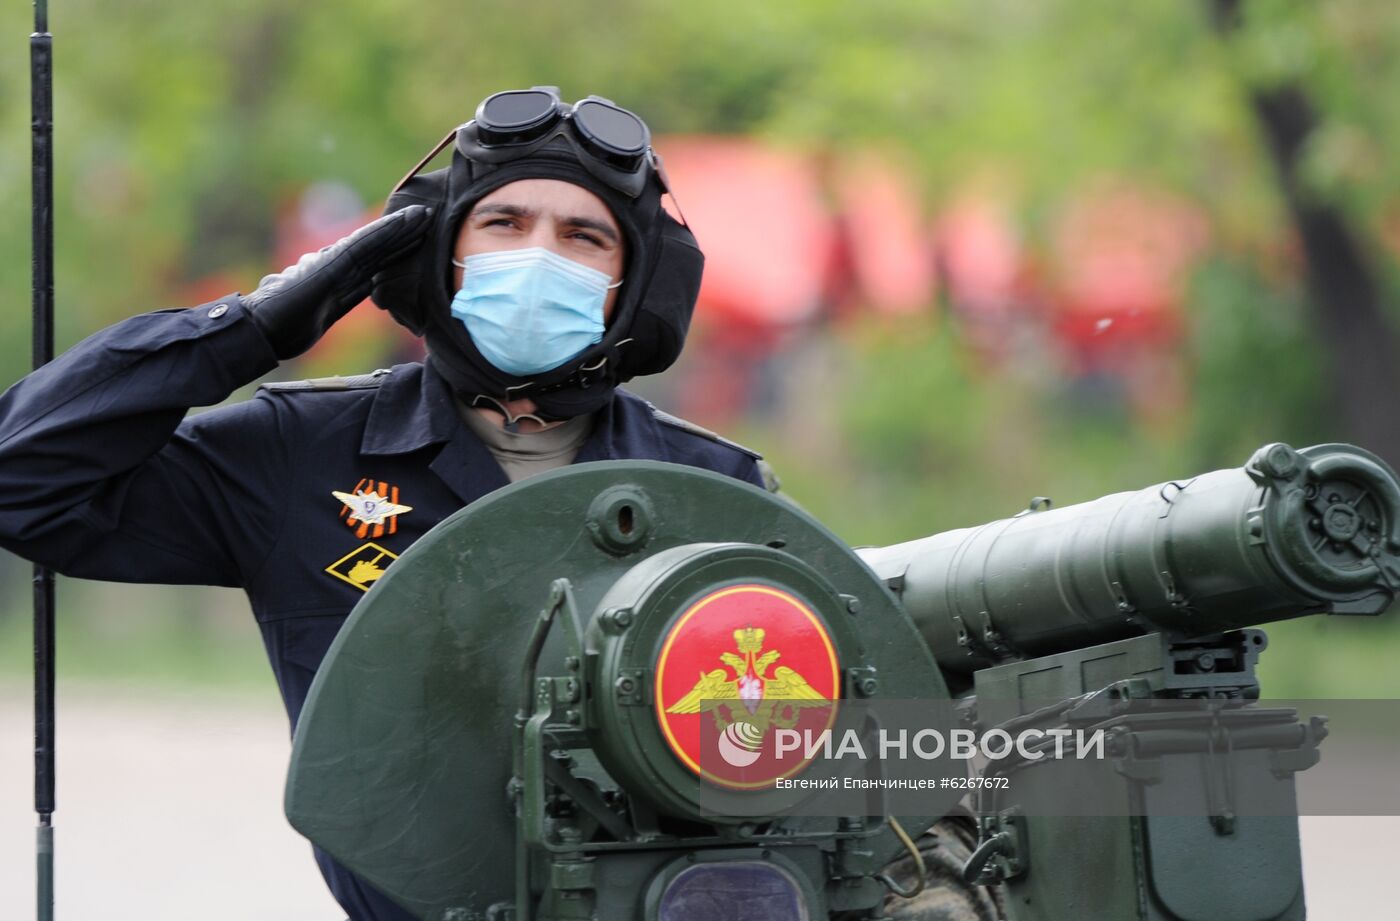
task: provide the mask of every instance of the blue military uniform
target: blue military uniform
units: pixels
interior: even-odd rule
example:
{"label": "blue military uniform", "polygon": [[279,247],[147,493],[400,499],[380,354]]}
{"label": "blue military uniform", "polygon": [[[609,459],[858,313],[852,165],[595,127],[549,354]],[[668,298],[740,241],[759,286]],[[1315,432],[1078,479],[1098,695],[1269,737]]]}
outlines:
{"label": "blue military uniform", "polygon": [[[441,519],[508,481],[489,450],[460,422],[448,385],[428,366],[408,363],[361,378],[310,385],[268,385],[254,399],[184,419],[188,407],[215,404],[278,365],[271,348],[235,295],[200,307],[143,314],[103,330],[16,384],[0,398],[0,545],[70,576],[114,581],[237,586],[247,591],[293,727],[319,663],[351,608],[393,560]],[[757,455],[671,419],[633,395],[618,391],[602,410],[575,462],[625,458],[692,464],[762,486]],[[408,916],[318,852],[332,890],[353,919]]]}

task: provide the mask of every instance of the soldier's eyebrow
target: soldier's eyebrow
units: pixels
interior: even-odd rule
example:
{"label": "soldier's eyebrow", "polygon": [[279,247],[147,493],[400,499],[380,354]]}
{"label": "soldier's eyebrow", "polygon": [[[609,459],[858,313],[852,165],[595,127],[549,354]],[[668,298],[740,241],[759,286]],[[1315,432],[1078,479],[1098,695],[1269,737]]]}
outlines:
{"label": "soldier's eyebrow", "polygon": [[487,214],[500,214],[513,217],[526,218],[532,218],[537,216],[538,212],[520,205],[505,203],[492,203],[478,206],[472,210],[470,217],[475,217]]}
{"label": "soldier's eyebrow", "polygon": [[572,216],[564,219],[563,223],[569,226],[592,230],[602,235],[611,242],[615,244],[619,242],[618,233],[608,224],[597,219],[581,216]]}

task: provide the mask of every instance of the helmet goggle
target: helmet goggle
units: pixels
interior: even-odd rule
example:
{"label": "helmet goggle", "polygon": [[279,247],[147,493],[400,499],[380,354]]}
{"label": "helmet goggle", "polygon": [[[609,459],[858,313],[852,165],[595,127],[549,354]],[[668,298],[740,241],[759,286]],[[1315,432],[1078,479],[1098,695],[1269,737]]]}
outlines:
{"label": "helmet goggle", "polygon": [[589,152],[613,166],[628,171],[635,171],[641,166],[650,147],[650,131],[639,117],[601,97],[592,96],[571,105],[562,102],[556,87],[535,87],[528,90],[498,92],[486,98],[476,110],[477,140],[483,147],[500,148],[528,145],[543,138],[562,120],[570,120],[576,137]]}
{"label": "helmet goggle", "polygon": [[395,186],[396,192],[454,139],[459,153],[476,163],[499,164],[529,156],[556,137],[563,137],[578,152],[581,163],[594,177],[634,199],[644,190],[649,168],[655,170],[666,193],[670,189],[658,155],[652,150],[650,130],[638,116],[602,97],[591,96],[572,104],[562,103],[557,86],[537,86],[529,89],[498,92],[486,98],[477,108],[474,119],[454,129]]}

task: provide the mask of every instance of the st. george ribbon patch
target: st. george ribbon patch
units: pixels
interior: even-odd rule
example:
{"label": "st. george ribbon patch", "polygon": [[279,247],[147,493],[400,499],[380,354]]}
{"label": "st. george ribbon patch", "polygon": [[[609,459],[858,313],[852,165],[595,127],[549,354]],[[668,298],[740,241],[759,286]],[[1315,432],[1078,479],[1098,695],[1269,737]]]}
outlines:
{"label": "st. george ribbon patch", "polygon": [[343,504],[339,514],[346,525],[355,530],[356,536],[362,539],[369,537],[376,539],[397,533],[397,519],[399,515],[412,511],[412,507],[399,504],[399,488],[384,482],[362,478],[351,493],[333,490],[331,494]]}
{"label": "st. george ribbon patch", "polygon": [[682,613],[663,639],[656,663],[655,695],[657,719],[671,752],[693,772],[711,782],[730,789],[773,789],[776,780],[796,774],[809,762],[805,758],[781,757],[775,745],[776,730],[789,729],[816,736],[830,727],[836,716],[840,670],[832,639],[824,623],[804,602],[783,589],[761,583],[725,587],[703,596]]}

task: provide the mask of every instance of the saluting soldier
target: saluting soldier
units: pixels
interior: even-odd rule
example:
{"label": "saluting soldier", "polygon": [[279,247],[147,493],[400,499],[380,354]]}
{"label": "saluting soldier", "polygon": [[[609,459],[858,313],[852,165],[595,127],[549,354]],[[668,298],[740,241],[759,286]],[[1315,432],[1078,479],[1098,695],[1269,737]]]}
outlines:
{"label": "saluting soldier", "polygon": [[[449,514],[507,483],[573,463],[613,459],[647,459],[694,465],[761,486],[776,487],[758,454],[652,407],[618,385],[670,367],[681,351],[699,290],[703,257],[690,231],[661,207],[666,181],[645,123],[600,96],[567,105],[552,86],[493,94],[397,185],[380,219],[261,282],[256,290],[193,307],[135,315],[83,341],[0,396],[0,545],[68,576],[116,581],[238,586],[248,593],[293,729],[318,666],[353,605],[412,543]],[[186,418],[189,408],[213,405],[312,346],[328,328],[371,293],[375,302],[426,342],[427,360],[353,377],[263,385],[253,399]],[[945,820],[921,841],[930,885],[915,901],[892,900],[887,910],[916,921],[970,921],[998,917],[994,896],[962,884],[956,875],[974,840],[966,820]],[[317,849],[316,858],[331,891],[353,921],[412,921],[408,913]],[[888,868],[907,887],[918,874],[907,859]],[[450,143],[451,164],[426,174],[420,171]]]}
{"label": "saluting soldier", "polygon": [[[352,607],[405,549],[446,516],[507,483],[567,464],[612,459],[648,459],[694,465],[762,486],[757,454],[655,409],[618,385],[668,368],[681,352],[699,289],[703,259],[692,234],[661,207],[665,184],[647,127],[636,115],[596,96],[567,105],[551,87],[493,94],[394,190],[382,218],[260,283],[256,290],[193,307],[139,314],[89,337],[0,396],[0,545],[69,576],[117,581],[238,586],[247,592],[293,727],[317,668]],[[374,302],[426,341],[427,359],[356,377],[264,385],[250,400],[185,418],[190,407],[213,405],[311,347],[327,329],[373,291]],[[353,919],[409,919],[406,912],[318,851],[317,860],[335,897]],[[450,165],[432,172],[420,171],[447,144],[453,145]]]}

